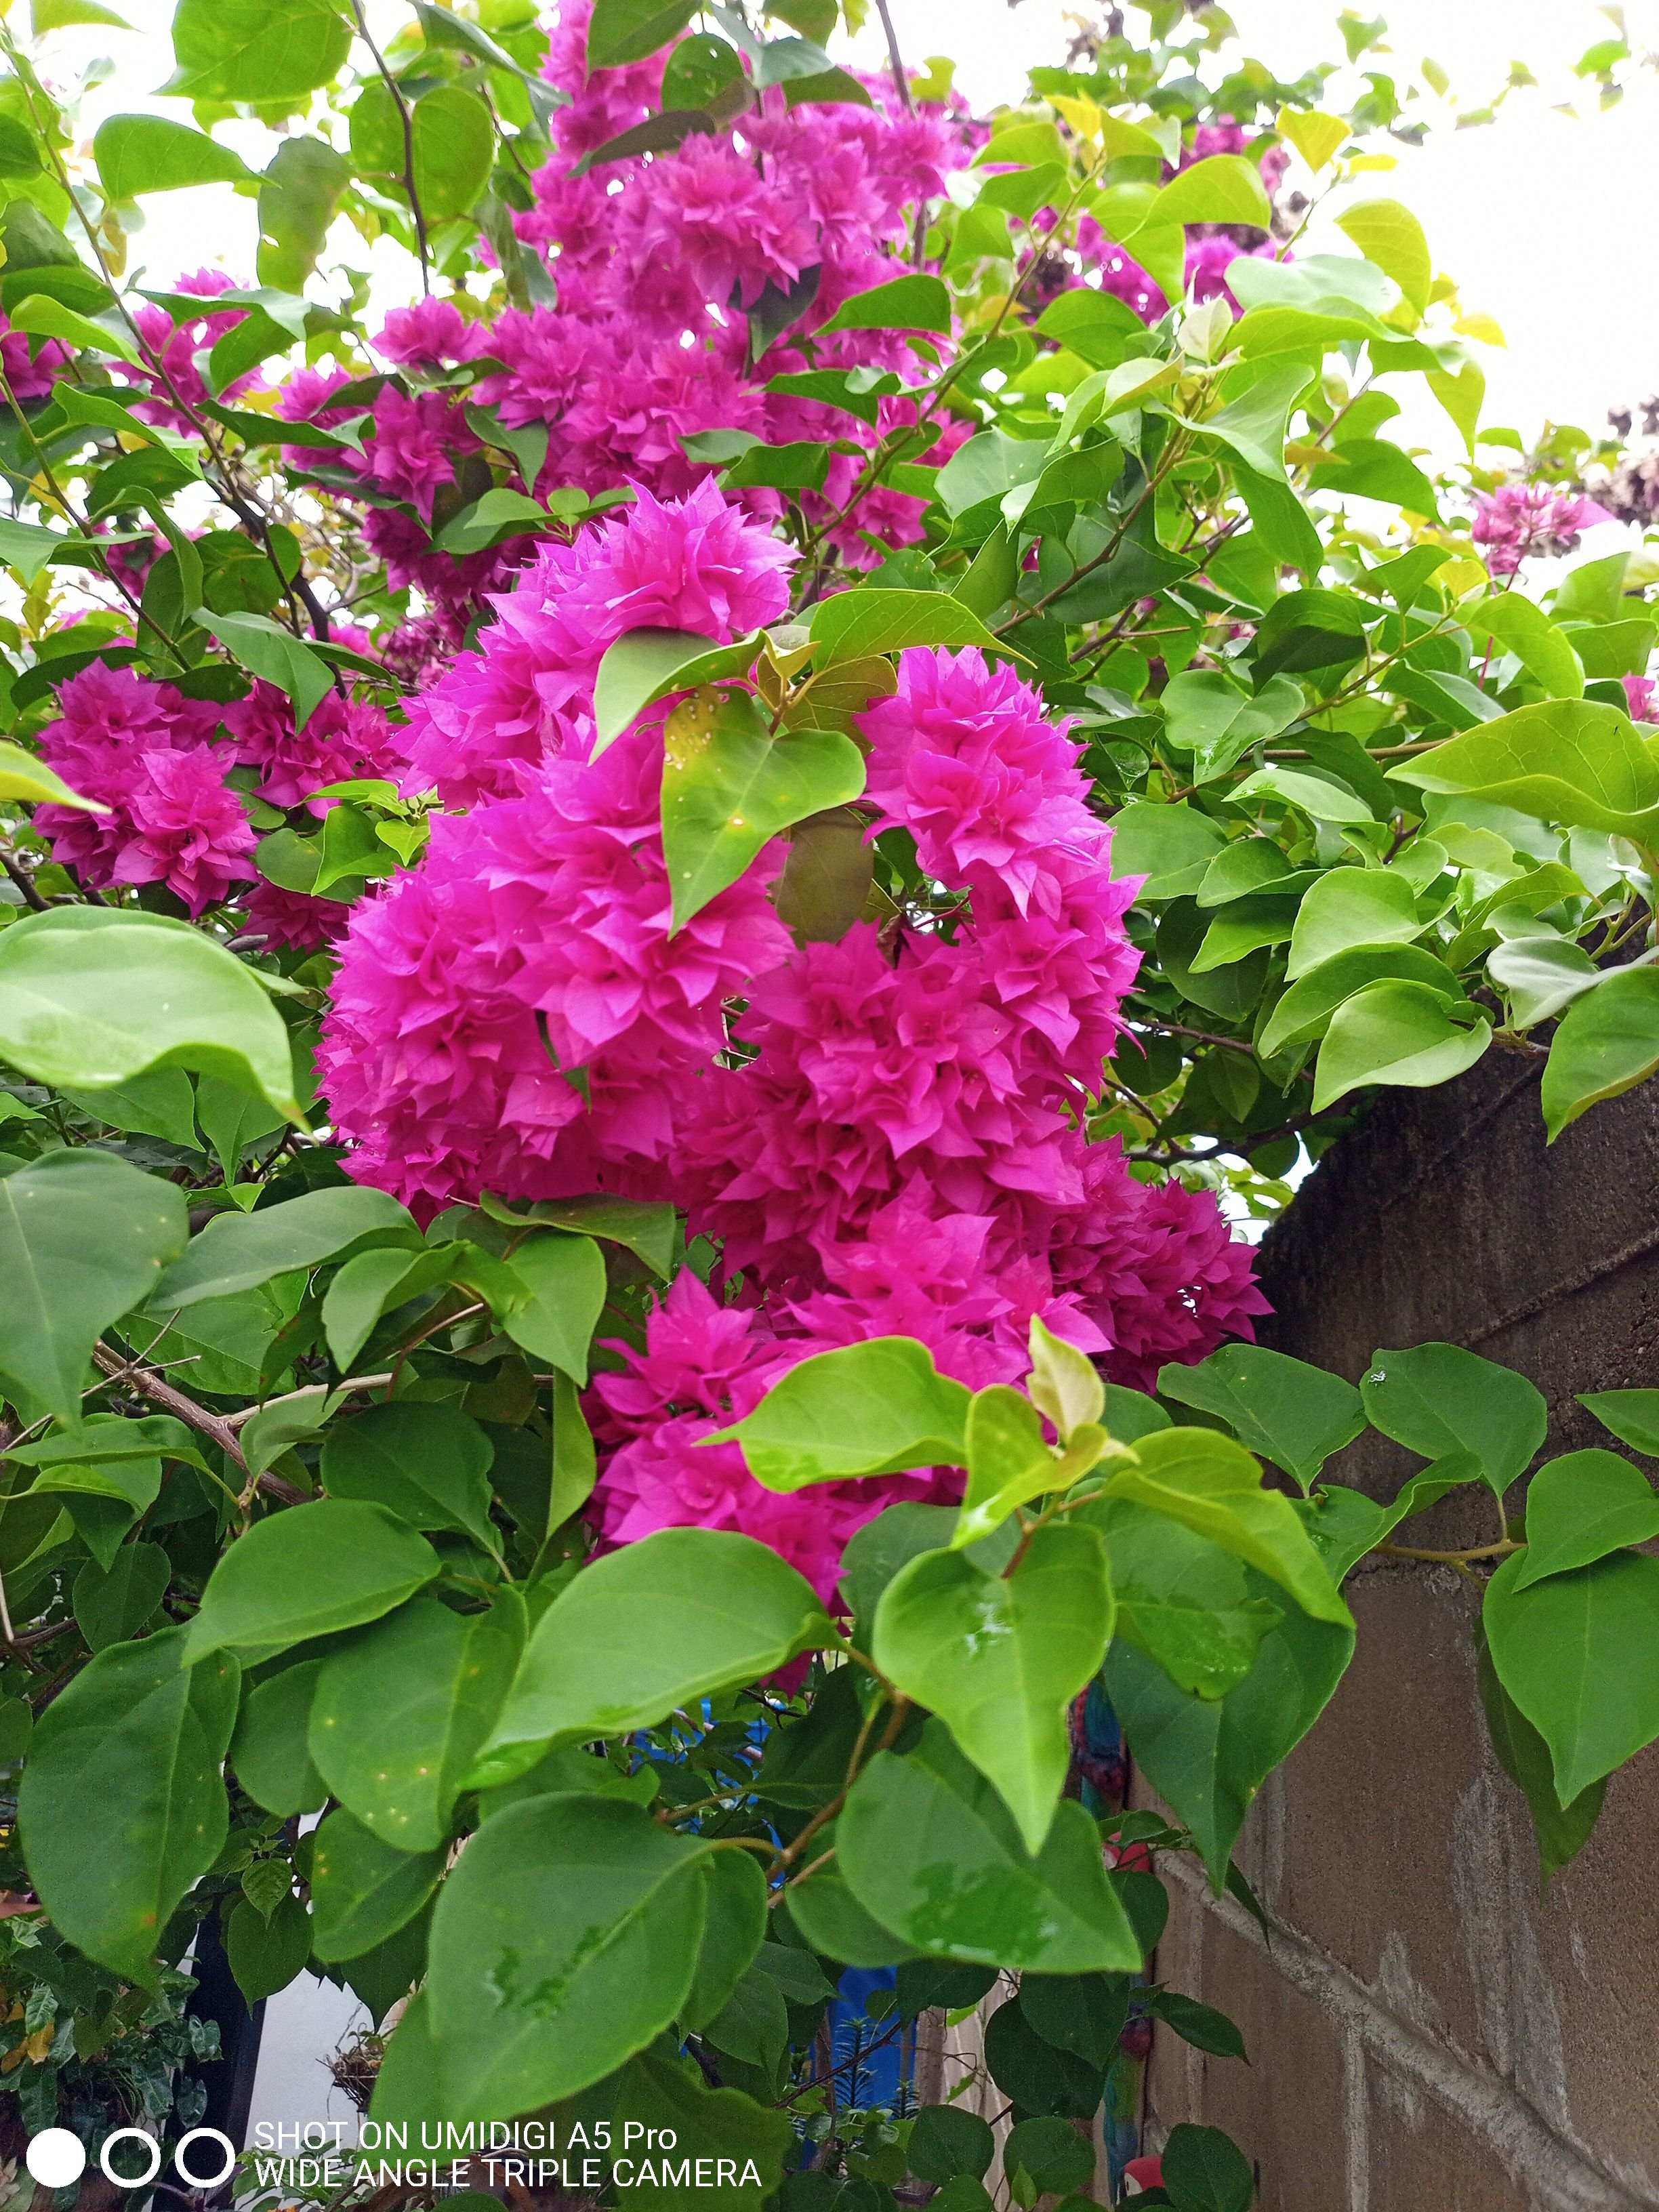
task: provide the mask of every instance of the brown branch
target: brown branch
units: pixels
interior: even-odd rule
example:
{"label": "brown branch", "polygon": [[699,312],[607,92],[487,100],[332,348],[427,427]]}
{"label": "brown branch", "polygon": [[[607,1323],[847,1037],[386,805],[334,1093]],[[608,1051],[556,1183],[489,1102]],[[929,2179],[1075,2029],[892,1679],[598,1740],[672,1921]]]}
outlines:
{"label": "brown branch", "polygon": [[[100,1342],[94,1347],[93,1362],[108,1380],[128,1384],[153,1404],[171,1413],[216,1444],[234,1464],[246,1473],[246,1462],[234,1428],[223,1418],[208,1412],[165,1381],[161,1373],[128,1358]],[[258,1477],[257,1487],[289,1504],[306,1502],[306,1492],[268,1471]]]}

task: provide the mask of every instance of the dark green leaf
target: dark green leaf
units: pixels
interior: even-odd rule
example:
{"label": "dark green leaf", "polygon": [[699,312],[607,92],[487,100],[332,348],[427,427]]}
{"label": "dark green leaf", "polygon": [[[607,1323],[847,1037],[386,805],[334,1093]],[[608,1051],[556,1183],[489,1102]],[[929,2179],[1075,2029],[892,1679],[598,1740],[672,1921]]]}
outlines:
{"label": "dark green leaf", "polygon": [[1291,1474],[1306,1493],[1330,1455],[1354,1439],[1366,1425],[1359,1392],[1341,1377],[1262,1346],[1233,1343],[1192,1366],[1166,1365],[1159,1371],[1158,1389],[1163,1395],[1221,1417],[1245,1446]]}
{"label": "dark green leaf", "polygon": [[622,1734],[654,1724],[676,1707],[775,1670],[801,1653],[836,1641],[836,1632],[809,1585],[769,1547],[742,1534],[701,1528],[669,1528],[599,1559],[577,1576],[538,1623],[499,1724],[478,1764],[478,1787],[495,1757],[504,1780],[531,1764],[524,1747]]}
{"label": "dark green leaf", "polygon": [[509,1586],[486,1613],[463,1616],[433,1598],[418,1598],[340,1644],[325,1662],[310,1710],[307,1740],[312,1759],[332,1792],[372,1833],[401,1850],[419,1853],[447,1843],[459,1782],[495,1721],[522,1650],[526,1628],[523,1601]]}
{"label": "dark green leaf", "polygon": [[950,334],[953,325],[950,294],[939,277],[916,273],[897,278],[848,299],[817,335],[823,338],[848,330],[895,329]]}
{"label": "dark green leaf", "polygon": [[[696,2174],[714,2173],[713,2185],[683,2185],[667,2173],[659,2135],[657,2155],[632,2158],[625,2197],[641,2212],[683,2212],[690,2201],[710,2212],[759,2212],[763,2199],[770,2203],[797,2140],[787,2111],[767,2107],[733,2088],[708,2089],[687,2059],[672,2060],[659,2050],[642,2053],[628,2066],[618,2087],[613,2121],[617,2140],[648,2146],[653,2127],[672,2129],[676,2161],[690,2157]],[[752,2165],[757,2179],[743,2179]]]}
{"label": "dark green leaf", "polygon": [[276,1655],[297,1643],[379,1619],[438,1574],[441,1562],[424,1539],[378,1504],[325,1500],[283,1510],[258,1522],[234,1544],[214,1571],[188,1633],[192,1662],[222,1648],[236,1648],[250,1662]]}
{"label": "dark green leaf", "polygon": [[1526,1504],[1527,1550],[1519,1561],[1514,1585],[1518,1591],[1553,1574],[1588,1565],[1614,1551],[1646,1542],[1659,1535],[1659,1502],[1646,1476],[1620,1455],[1591,1448],[1550,1461],[1534,1474],[1528,1486]]}
{"label": "dark green leaf", "polygon": [[1547,1128],[1552,1141],[1592,1105],[1620,1095],[1646,1079],[1659,1065],[1659,971],[1646,967],[1625,969],[1612,975],[1570,1004],[1551,1044],[1542,1082],[1541,1101]]}
{"label": "dark green leaf", "polygon": [[415,1855],[400,1851],[380,1840],[343,1808],[331,1812],[317,1830],[313,1860],[313,1948],[320,1960],[354,1960],[389,1939],[420,1911],[444,1872],[448,1853],[446,1848]]}
{"label": "dark green leaf", "polygon": [[252,1686],[245,1696],[230,1748],[230,1761],[243,1790],[264,1809],[285,1819],[301,1812],[315,1812],[325,1803],[328,1790],[311,1762],[307,1738],[308,1718],[322,1661],[311,1659],[289,1667]]}
{"label": "dark green leaf", "polygon": [[167,1629],[139,1643],[118,1645],[94,1656],[52,1702],[36,1726],[19,1792],[19,1820],[29,1874],[57,1929],[81,1950],[135,1983],[154,1986],[153,1952],[169,1915],[217,1856],[228,1830],[228,1805],[220,1770],[234,1721],[240,1680],[235,1662],[222,1653],[199,1667],[185,1667],[185,1630]]}
{"label": "dark green leaf", "polygon": [[838,1866],[858,1902],[921,1950],[957,1960],[1050,1972],[1139,1970],[1141,1956],[1121,1905],[1107,1881],[1094,1824],[1077,1803],[1061,1802],[1041,1853],[1029,1856],[998,1793],[956,1749],[942,1721],[929,1721],[918,1749],[907,1756],[879,1753],[859,1776],[837,1824]]}
{"label": "dark green leaf", "polygon": [[960,2174],[982,2180],[995,2154],[995,2142],[988,2123],[978,2114],[954,2106],[927,2106],[915,2116],[906,2148],[910,2172],[923,2181],[942,2185]]}
{"label": "dark green leaf", "polygon": [[493,1445],[480,1425],[453,1406],[413,1401],[374,1406],[330,1431],[321,1456],[322,1485],[332,1498],[369,1501],[422,1531],[451,1530],[471,1536],[488,1551],[498,1548],[499,1538],[489,1515]]}
{"label": "dark green leaf", "polygon": [[1172,1990],[1160,1989],[1152,1992],[1146,2002],[1147,2012],[1169,2026],[1187,2042],[1212,2055],[1249,2060],[1243,2035],[1233,2021],[1224,2014],[1209,2006]]}
{"label": "dark green leaf", "polygon": [[1045,2043],[1074,2054],[1103,2074],[1116,2055],[1127,2014],[1130,1984],[1125,1976],[1103,1973],[1085,1976],[1026,1974],[1020,1982],[1020,2002],[1030,2025]]}
{"label": "dark green leaf", "polygon": [[225,1948],[232,1972],[246,2001],[251,2006],[289,1986],[304,1969],[312,1950],[312,1919],[300,1899],[290,1893],[283,1897],[268,1918],[244,1898],[231,1909],[225,1923]]}
{"label": "dark green leaf", "polygon": [[816,649],[815,665],[822,669],[840,662],[893,653],[911,647],[980,647],[1024,657],[1000,642],[975,614],[962,602],[942,592],[866,587],[841,592],[820,602],[812,617],[811,631]]}
{"label": "dark green leaf", "polygon": [[[716,2019],[748,1973],[768,1930],[768,1893],[766,1879],[758,1858],[746,1850],[734,1850],[712,1854],[708,1863],[704,1929],[691,1988],[680,2013],[680,2026],[696,2033]],[[800,1958],[819,1980],[823,1978],[810,1956],[791,1952],[789,1958]],[[744,2056],[733,2044],[721,2043],[720,2047]]]}
{"label": "dark green leaf", "polygon": [[1165,2186],[1178,2212],[1248,2212],[1255,2197],[1255,2179],[1249,2163],[1231,2140],[1219,2130],[1182,2122],[1172,2130],[1161,2158]]}
{"label": "dark green leaf", "polygon": [[690,1989],[704,1921],[706,1844],[663,1827],[635,1806],[602,1797],[549,1796],[509,1809],[479,1829],[446,1883],[434,1917],[428,1987],[433,2034],[453,2105],[482,2118],[506,2118],[575,2094],[649,2043],[678,2014]]}
{"label": "dark green leaf", "polygon": [[1478,1460],[1488,1485],[1499,1498],[1524,1472],[1545,1441],[1548,1413],[1542,1395],[1526,1377],[1457,1346],[1431,1343],[1401,1351],[1376,1351],[1360,1387],[1367,1417],[1376,1428],[1426,1459],[1437,1460],[1451,1452],[1468,1451]]}
{"label": "dark green leaf", "polygon": [[405,1249],[420,1249],[420,1235],[406,1209],[385,1193],[358,1185],[317,1190],[246,1215],[226,1213],[216,1216],[191,1244],[187,1255],[164,1273],[153,1296],[170,1310],[254,1287],[272,1279],[373,1246],[394,1245]]}
{"label": "dark green leaf", "polygon": [[1011,2176],[1023,2172],[1039,2195],[1060,2196],[1086,2186],[1093,2176],[1095,2162],[1094,2145],[1062,2118],[1048,2117],[1021,2120],[1012,2129],[1004,2147],[1004,2169]]}
{"label": "dark green leaf", "polygon": [[131,1639],[155,1614],[172,1578],[172,1562],[159,1545],[139,1541],[117,1549],[106,1569],[94,1563],[83,1567],[74,1583],[73,1608],[76,1620],[90,1649],[95,1652]]}
{"label": "dark green leaf", "polygon": [[589,72],[643,60],[674,39],[684,29],[697,10],[696,0],[595,0],[587,34],[586,66]]}
{"label": "dark green leaf", "polygon": [[1200,1698],[1218,1698],[1237,1686],[1249,1674],[1262,1639],[1284,1615],[1281,1605],[1251,1595],[1242,1561],[1170,1516],[1125,1501],[1085,1509],[1107,1545],[1118,1610],[1116,1632],[1162,1666],[1181,1689]]}
{"label": "dark green leaf", "polygon": [[53,1411],[66,1422],[78,1421],[82,1391],[94,1346],[105,1328],[151,1295],[167,1265],[184,1250],[189,1227],[182,1193],[104,1152],[82,1150],[53,1152],[0,1179],[0,1374],[33,1412]]}
{"label": "dark green leaf", "polygon": [[1007,2000],[991,2014],[985,2029],[985,2062],[994,2084],[1024,2113],[1034,2116],[1065,2116],[1084,2120],[1091,2118],[1100,2103],[1104,2086],[1104,2073],[1074,2053],[1060,2051],[1037,2037],[1017,1998]]}

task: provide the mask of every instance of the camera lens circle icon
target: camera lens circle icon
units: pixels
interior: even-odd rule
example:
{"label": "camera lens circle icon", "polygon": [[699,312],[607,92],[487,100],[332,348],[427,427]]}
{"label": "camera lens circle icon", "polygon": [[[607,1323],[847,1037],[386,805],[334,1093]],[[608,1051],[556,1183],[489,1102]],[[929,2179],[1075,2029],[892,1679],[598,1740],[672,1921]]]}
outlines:
{"label": "camera lens circle icon", "polygon": [[[161,2150],[154,2136],[143,2130],[135,2127],[124,2127],[112,2130],[106,2139],[100,2154],[100,2164],[106,2179],[119,2189],[143,2188],[155,2179],[161,2163]],[[146,2172],[134,2175],[118,2172],[112,2162],[112,2154],[117,2145],[129,2140],[141,2145],[148,2152],[149,2160]]]}
{"label": "camera lens circle icon", "polygon": [[55,2126],[34,2135],[27,2146],[24,2160],[29,2174],[40,2186],[53,2190],[68,2187],[79,2179],[87,2164],[87,2151],[80,2138],[69,2130]]}
{"label": "camera lens circle icon", "polygon": [[[186,2132],[178,2143],[173,2154],[174,2167],[182,2179],[191,2188],[204,2189],[216,2187],[227,2179],[236,2166],[237,2153],[228,2136],[221,2130],[211,2127],[198,2127]],[[223,2161],[217,2172],[204,2175],[194,2172],[188,2164],[186,2155],[192,2146],[200,2142],[215,2142],[221,2148]]]}

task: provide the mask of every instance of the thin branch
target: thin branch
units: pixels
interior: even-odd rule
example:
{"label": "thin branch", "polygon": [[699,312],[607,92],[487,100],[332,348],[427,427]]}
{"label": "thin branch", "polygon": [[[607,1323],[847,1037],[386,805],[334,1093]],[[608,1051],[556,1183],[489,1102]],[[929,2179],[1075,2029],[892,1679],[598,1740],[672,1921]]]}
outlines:
{"label": "thin branch", "polygon": [[411,111],[402,90],[368,29],[362,0],[352,0],[352,11],[359,33],[368,46],[380,76],[392,98],[400,118],[404,153],[404,181],[410,201],[418,249],[423,296],[430,295],[430,252],[425,221],[416,185]]}
{"label": "thin branch", "polygon": [[903,65],[887,0],[874,0],[884,28],[889,53],[891,73],[902,103],[907,113],[915,115],[915,104],[907,73]]}
{"label": "thin branch", "polygon": [[[223,1418],[210,1413],[167,1383],[159,1373],[125,1358],[101,1341],[94,1347],[94,1363],[108,1379],[130,1385],[141,1395],[181,1420],[215,1443],[234,1464],[246,1472],[246,1463],[234,1430]],[[306,1492],[269,1471],[258,1477],[258,1488],[291,1504],[306,1502]]]}

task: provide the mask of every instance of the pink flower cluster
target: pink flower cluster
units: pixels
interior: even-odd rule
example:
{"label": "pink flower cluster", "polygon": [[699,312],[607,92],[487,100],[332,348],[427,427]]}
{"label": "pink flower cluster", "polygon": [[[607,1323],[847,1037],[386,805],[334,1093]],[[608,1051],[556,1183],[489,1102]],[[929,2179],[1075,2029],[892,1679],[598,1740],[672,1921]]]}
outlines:
{"label": "pink flower cluster", "polygon": [[[172,686],[96,661],[60,687],[60,714],[41,733],[41,756],[76,792],[108,809],[100,815],[55,805],[38,808],[35,823],[52,841],[54,857],[93,887],[162,883],[196,917],[256,878],[252,856],[258,838],[229,774],[239,766],[255,770],[254,796],[284,810],[305,804],[320,786],[349,777],[383,775],[392,763],[390,726],[380,709],[328,695],[298,733],[286,696],[264,683],[228,708],[185,698]],[[249,922],[278,943],[315,944],[337,931],[346,910],[332,902],[296,898],[260,882],[251,895]]]}
{"label": "pink flower cluster", "polygon": [[788,606],[789,548],[743,519],[708,477],[684,501],[659,501],[642,488],[625,516],[582,532],[571,545],[545,545],[508,592],[488,595],[497,619],[483,634],[480,651],[461,654],[438,684],[410,703],[404,783],[411,793],[436,788],[445,805],[463,806],[516,793],[524,770],[558,754],[586,755],[592,741],[593,683],[605,653],[627,630],[644,626],[683,630],[725,642],[778,618]]}
{"label": "pink flower cluster", "polygon": [[[439,819],[424,862],[354,909],[320,1056],[325,1090],[357,1177],[393,1190],[424,1217],[485,1191],[533,1199],[602,1188],[687,1205],[690,1231],[722,1240],[723,1298],[684,1272],[623,1373],[600,1378],[601,1522],[610,1541],[678,1523],[740,1528],[776,1546],[829,1594],[846,1536],[896,1495],[947,1495],[951,1477],[834,1486],[781,1499],[751,1482],[737,1452],[701,1443],[801,1357],[885,1333],[919,1337],[947,1371],[974,1385],[1018,1376],[1034,1313],[1132,1382],[1148,1382],[1163,1359],[1197,1357],[1263,1308],[1211,1199],[1135,1182],[1116,1146],[1089,1144],[1081,1125],[1138,961],[1121,924],[1133,887],[1110,879],[1109,830],[1090,812],[1076,744],[1046,720],[1034,690],[976,653],[908,653],[896,693],[865,714],[873,834],[907,833],[927,873],[962,898],[950,927],[886,935],[860,923],[839,943],[795,948],[767,900],[777,848],[674,935],[659,826],[660,734],[640,725],[587,762],[593,672],[606,642],[641,618],[725,636],[781,609],[783,551],[705,486],[683,502],[642,496],[635,509],[539,559],[482,644],[424,703],[410,751],[473,811]],[[723,1066],[733,1039],[752,1059]]]}
{"label": "pink flower cluster", "polygon": [[1547,485],[1515,482],[1500,485],[1491,494],[1477,494],[1472,534],[1475,542],[1487,548],[1487,565],[1493,575],[1514,574],[1529,555],[1558,556],[1573,552],[1584,529],[1617,518],[1583,494]]}

